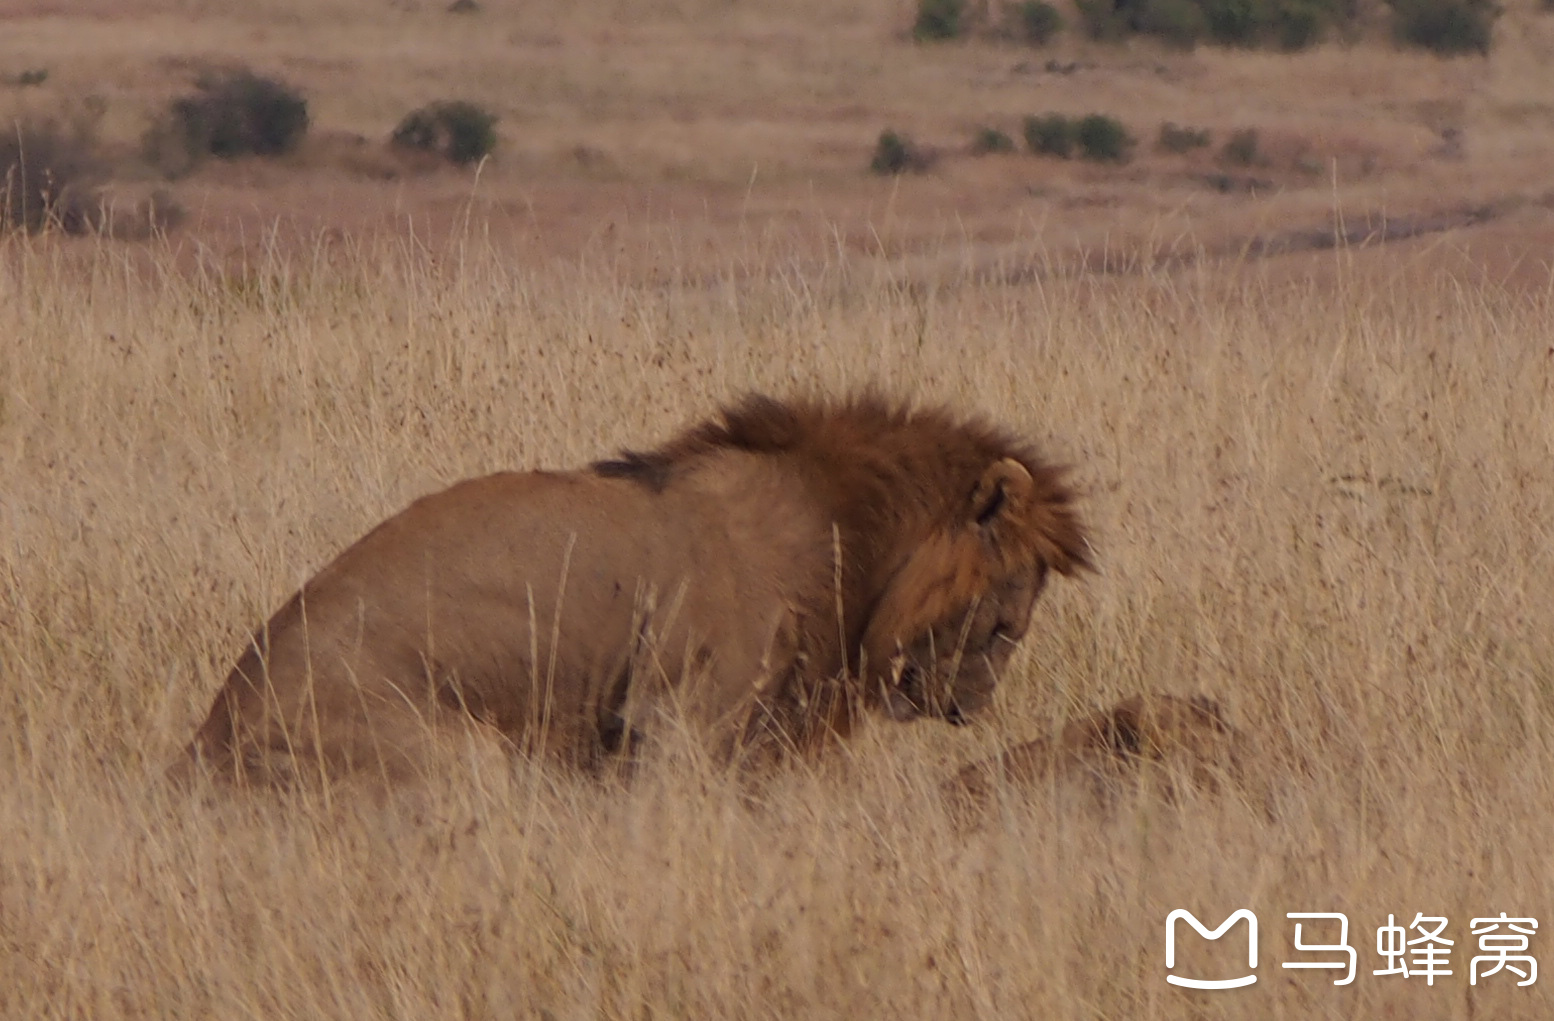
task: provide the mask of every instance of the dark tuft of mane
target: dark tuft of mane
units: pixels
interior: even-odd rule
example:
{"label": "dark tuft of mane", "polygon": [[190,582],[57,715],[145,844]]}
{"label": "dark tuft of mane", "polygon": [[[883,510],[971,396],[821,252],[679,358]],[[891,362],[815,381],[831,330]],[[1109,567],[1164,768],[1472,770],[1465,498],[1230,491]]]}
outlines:
{"label": "dark tuft of mane", "polygon": [[642,453],[625,449],[618,459],[597,461],[590,468],[601,477],[626,479],[640,483],[656,493],[662,492],[667,486],[670,476],[671,463],[667,457],[657,453]]}
{"label": "dark tuft of mane", "polygon": [[823,416],[826,412],[817,407],[808,407],[802,416],[799,408],[762,394],[749,394],[736,404],[726,406],[720,410],[721,421],[714,420],[693,429],[684,437],[685,441],[710,448],[725,447],[755,452],[776,452],[793,448],[803,437],[806,420]]}

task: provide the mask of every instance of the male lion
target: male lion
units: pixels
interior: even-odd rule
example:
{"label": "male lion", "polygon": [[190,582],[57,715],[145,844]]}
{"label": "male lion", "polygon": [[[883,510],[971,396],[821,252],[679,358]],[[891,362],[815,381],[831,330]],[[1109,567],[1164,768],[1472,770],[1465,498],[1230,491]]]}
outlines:
{"label": "male lion", "polygon": [[630,452],[578,472],[505,473],[469,480],[415,502],[359,540],[311,579],[252,637],[175,772],[284,784],[306,777],[369,773],[394,782],[425,770],[431,750],[451,737],[476,741],[484,753],[517,748],[586,764],[631,747],[672,711],[720,756],[762,745],[801,747],[849,730],[861,705],[878,705],[897,720],[930,715],[957,723],[989,702],[997,675],[1026,629],[1049,569],[1068,575],[1088,566],[1087,541],[1059,472],[1005,432],[937,410],[909,410],[870,396],[835,404],[751,396],[649,453]]}

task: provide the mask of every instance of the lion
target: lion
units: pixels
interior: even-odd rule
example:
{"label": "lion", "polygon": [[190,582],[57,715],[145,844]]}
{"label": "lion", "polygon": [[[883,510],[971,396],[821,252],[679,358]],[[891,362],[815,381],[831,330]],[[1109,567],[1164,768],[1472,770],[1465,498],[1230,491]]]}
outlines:
{"label": "lion", "polygon": [[1078,788],[1102,805],[1115,797],[1126,782],[1144,780],[1164,801],[1177,801],[1187,788],[1212,795],[1220,793],[1226,783],[1239,785],[1243,778],[1246,736],[1229,723],[1219,702],[1204,695],[1185,697],[1161,693],[1132,695],[1109,708],[1069,721],[1055,737],[1031,740],[965,767],[943,785],[943,793],[953,812],[971,819],[988,809],[1000,788],[1027,791],[1049,784],[1056,788]]}
{"label": "lion", "polygon": [[1089,544],[1061,470],[1010,433],[940,407],[914,408],[870,394],[835,402],[748,396],[649,452],[629,452],[576,471],[505,472],[464,481],[420,499],[380,524],[312,577],[252,636],[174,772],[285,786],[314,777],[369,775],[392,784],[424,775],[439,746],[509,756],[517,751],[589,766],[627,755],[669,724],[687,727],[724,759],[768,748],[791,753],[849,733],[863,711],[875,709],[896,720],[930,717],[960,724],[985,707],[1052,571],[1069,577],[1092,567]]}

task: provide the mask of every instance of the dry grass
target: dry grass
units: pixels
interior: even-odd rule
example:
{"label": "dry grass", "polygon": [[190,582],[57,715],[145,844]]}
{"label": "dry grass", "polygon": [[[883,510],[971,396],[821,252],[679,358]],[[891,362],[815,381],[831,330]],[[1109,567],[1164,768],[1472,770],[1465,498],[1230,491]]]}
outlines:
{"label": "dry grass", "polygon": [[[1517,990],[1503,973],[1470,990],[1468,919],[1504,911],[1554,925],[1550,800],[1554,771],[1554,277],[1535,239],[1552,237],[1546,81],[1554,19],[1512,2],[1490,60],[1441,61],[1366,44],[1288,57],[1064,44],[1040,54],[983,43],[921,49],[904,40],[911,6],[883,0],[598,0],[585,4],[495,4],[457,18],[435,3],[1,0],[0,72],[46,67],[49,78],[7,104],[46,116],[93,92],[108,97],[103,139],[124,147],[199,68],[240,58],[306,89],[320,136],[292,161],[209,166],[178,186],[191,222],[164,247],[9,238],[0,257],[0,777],[0,1017],[1497,1017],[1549,1017],[1548,980]],[[569,465],[660,437],[743,389],[840,391],[864,383],[982,411],[1029,432],[1076,470],[1104,566],[1085,586],[1055,585],[985,726],[875,724],[844,750],[756,781],[729,778],[679,747],[631,783],[587,781],[521,762],[510,777],[450,778],[445,806],[172,797],[157,784],[254,624],[342,545],[419,493],[469,474],[510,466]],[[1140,795],[1101,812],[1056,790],[1010,792],[982,829],[959,831],[935,794],[956,765],[1146,689],[1213,695],[1269,759],[1245,795],[1168,804]],[[1159,122],[1260,131],[1274,160],[1252,192],[1205,188],[1213,160],[1148,154],[1122,169],[960,154],[972,127],[1043,111],[1122,113],[1148,145]],[[458,95],[496,109],[505,144],[476,180],[386,163],[374,148],[409,108]],[[1264,926],[1257,986],[1196,995],[1165,984],[1163,919],[1178,906],[1212,922],[1247,905]],[[1239,245],[1279,232],[1487,205],[1495,222],[1382,247],[1236,263]],[[1376,925],[1447,914],[1455,975],[1437,984],[1372,976]],[[1362,973],[1349,988],[1293,970],[1291,911],[1347,911]],[[864,173],[872,141],[887,124],[947,150],[934,175],[883,182]],[[1459,127],[1461,153],[1441,154],[1442,129]],[[1084,68],[1049,75],[1048,55]],[[1547,931],[1531,950],[1554,963]]]}
{"label": "dry grass", "polygon": [[[597,260],[566,275],[519,271],[479,245],[427,251],[407,243],[279,254],[244,274],[174,272],[170,250],[139,261],[114,248],[40,239],[0,247],[0,776],[0,1017],[1542,1017],[1551,1010],[1547,981],[1519,990],[1502,974],[1468,989],[1469,917],[1510,912],[1554,925],[1554,886],[1546,869],[1554,757],[1554,417],[1554,290],[1514,295],[1445,278],[1412,283],[1355,269],[1341,252],[1321,289],[1254,273],[911,286],[845,259],[800,271],[774,249],[720,281],[633,287]],[[248,629],[334,550],[419,492],[466,474],[512,465],[566,465],[659,436],[745,388],[839,390],[867,381],[981,410],[1029,431],[1076,468],[1105,566],[1087,585],[1056,585],[985,727],[875,724],[845,750],[755,783],[728,778],[681,750],[630,783],[595,783],[518,763],[512,777],[451,784],[445,808],[171,797],[154,782],[194,724]],[[1100,814],[1046,790],[1011,795],[984,829],[958,833],[934,793],[955,765],[1087,708],[1151,689],[1214,695],[1279,765],[1271,796],[1165,803],[1138,797]],[[1260,982],[1248,991],[1193,995],[1164,983],[1162,921],[1177,906],[1213,921],[1245,905],[1263,920]],[[1418,912],[1449,915],[1455,975],[1435,985],[1375,976],[1374,927]],[[1348,988],[1277,965],[1294,957],[1288,911],[1347,911],[1363,974]]]}

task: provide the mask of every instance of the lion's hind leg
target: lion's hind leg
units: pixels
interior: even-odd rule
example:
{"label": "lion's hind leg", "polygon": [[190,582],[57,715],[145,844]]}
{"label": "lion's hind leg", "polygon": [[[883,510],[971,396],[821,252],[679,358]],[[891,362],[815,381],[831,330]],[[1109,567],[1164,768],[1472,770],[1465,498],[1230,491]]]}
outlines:
{"label": "lion's hind leg", "polygon": [[272,715],[251,726],[239,716],[216,712],[167,773],[168,781],[185,787],[203,777],[218,785],[281,790],[311,790],[342,784],[385,791],[422,785],[455,776],[465,785],[501,786],[511,774],[513,745],[499,730],[463,712],[438,705],[381,702],[346,712],[336,711],[304,719],[288,727]]}

